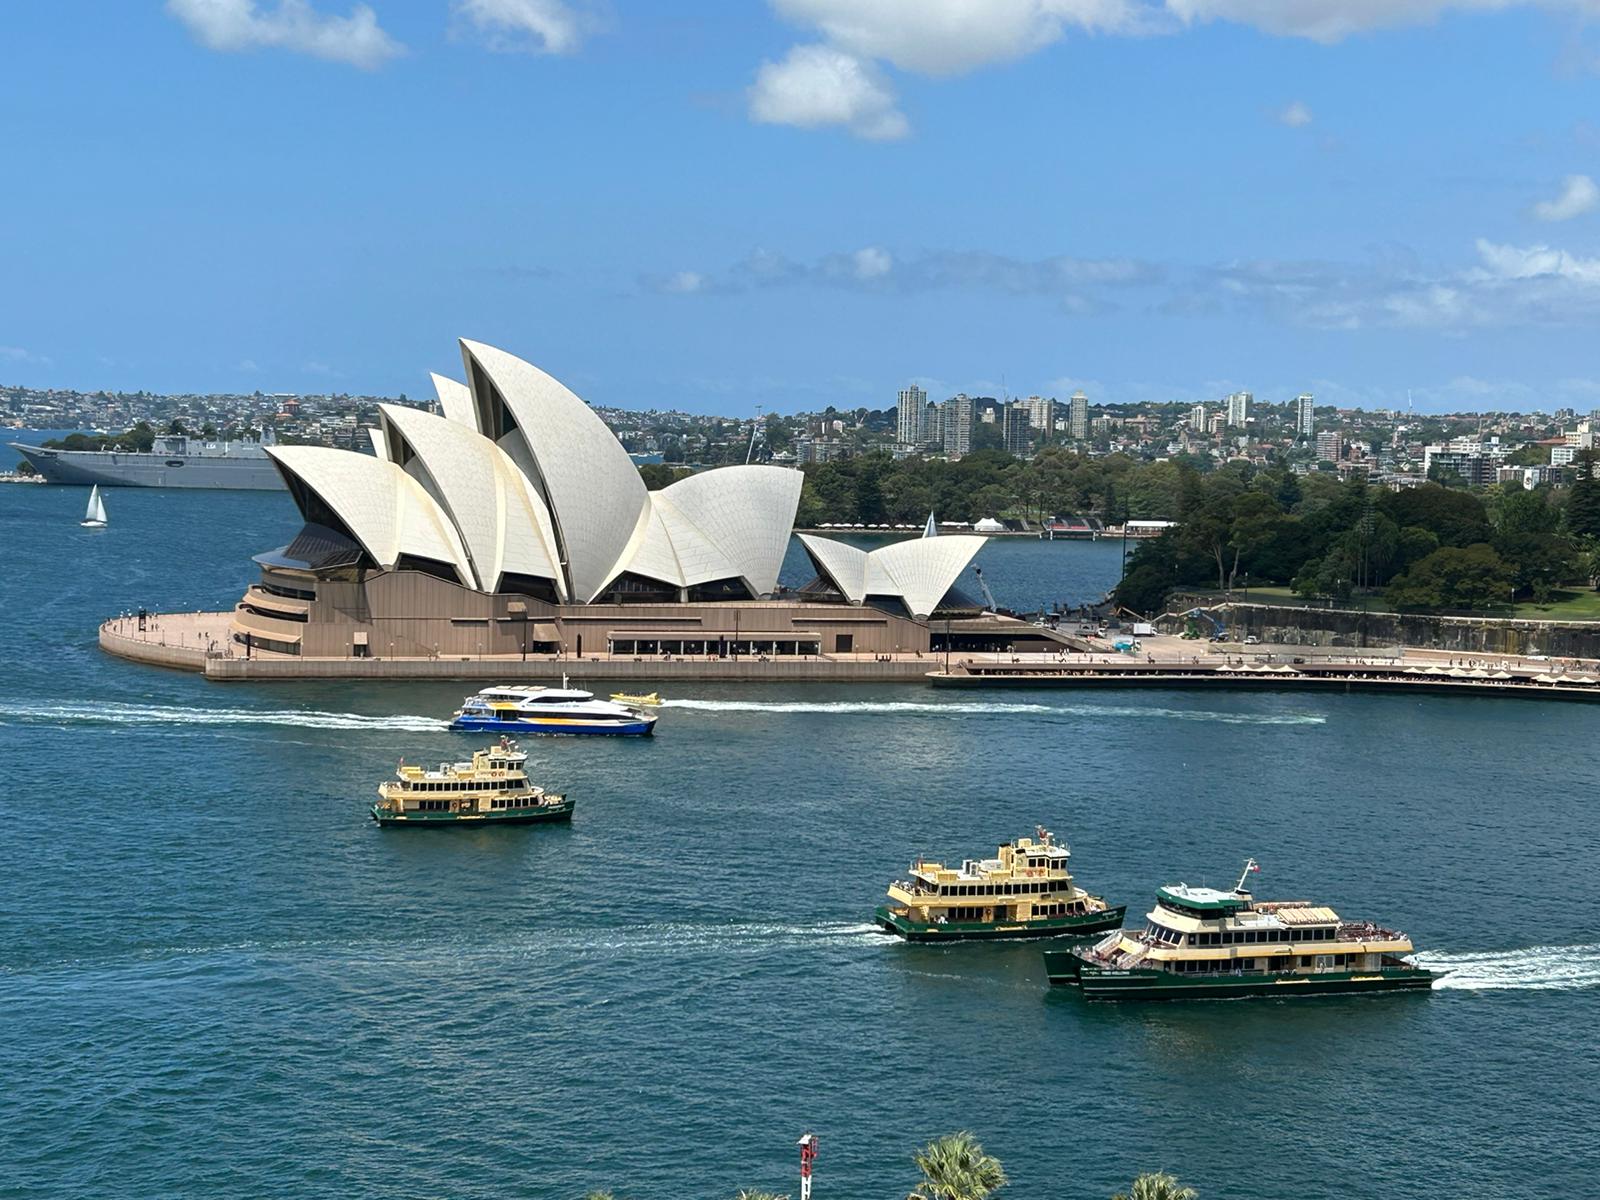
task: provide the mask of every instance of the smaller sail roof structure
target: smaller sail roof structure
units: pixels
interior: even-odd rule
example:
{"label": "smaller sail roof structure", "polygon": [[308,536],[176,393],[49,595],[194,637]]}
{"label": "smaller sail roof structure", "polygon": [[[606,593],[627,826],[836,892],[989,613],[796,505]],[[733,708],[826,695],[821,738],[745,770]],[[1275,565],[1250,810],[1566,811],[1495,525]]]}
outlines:
{"label": "smaller sail roof structure", "polygon": [[465,548],[448,515],[418,482],[391,461],[338,449],[316,446],[276,446],[267,448],[307,523],[340,524],[379,566],[392,569],[404,557],[428,560],[450,569],[464,586],[473,586],[473,576]]}
{"label": "smaller sail roof structure", "polygon": [[969,535],[953,535],[900,541],[868,552],[842,542],[809,534],[797,535],[819,573],[827,578],[841,594],[853,603],[862,604],[870,597],[898,598],[915,618],[928,618],[986,542],[985,538]]}
{"label": "smaller sail roof structure", "polygon": [[505,573],[551,580],[559,596],[563,588],[550,513],[504,450],[469,426],[402,405],[384,403],[379,407],[389,457],[423,485],[451,518],[463,540],[479,589],[496,592]]}

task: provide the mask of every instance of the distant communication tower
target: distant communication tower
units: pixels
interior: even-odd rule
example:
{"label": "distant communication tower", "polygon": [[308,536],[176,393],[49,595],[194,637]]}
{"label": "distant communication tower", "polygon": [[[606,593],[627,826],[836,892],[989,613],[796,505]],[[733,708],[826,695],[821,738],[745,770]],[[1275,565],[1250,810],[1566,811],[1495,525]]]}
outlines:
{"label": "distant communication tower", "polygon": [[817,1154],[818,1141],[815,1135],[809,1132],[799,1139],[800,1155],[800,1200],[811,1200],[811,1184],[812,1166]]}

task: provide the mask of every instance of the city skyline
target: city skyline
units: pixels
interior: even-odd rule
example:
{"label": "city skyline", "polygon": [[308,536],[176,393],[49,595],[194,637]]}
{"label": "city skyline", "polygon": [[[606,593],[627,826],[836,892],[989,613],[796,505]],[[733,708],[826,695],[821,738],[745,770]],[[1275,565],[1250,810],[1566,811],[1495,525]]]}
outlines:
{"label": "city skyline", "polygon": [[173,0],[137,10],[76,3],[7,10],[0,23],[14,56],[15,96],[0,121],[23,169],[5,195],[7,283],[0,306],[0,380],[12,385],[134,391],[419,394],[444,362],[428,348],[440,325],[535,351],[601,405],[732,413],[882,406],[909,384],[939,395],[1088,395],[1098,403],[1212,402],[1244,390],[1269,403],[1310,391],[1322,404],[1425,412],[1600,408],[1600,377],[1583,332],[1600,310],[1600,74],[1582,3],[1249,4],[1238,0],[1000,0],[962,5],[785,0],[664,10],[636,3],[467,2]]}

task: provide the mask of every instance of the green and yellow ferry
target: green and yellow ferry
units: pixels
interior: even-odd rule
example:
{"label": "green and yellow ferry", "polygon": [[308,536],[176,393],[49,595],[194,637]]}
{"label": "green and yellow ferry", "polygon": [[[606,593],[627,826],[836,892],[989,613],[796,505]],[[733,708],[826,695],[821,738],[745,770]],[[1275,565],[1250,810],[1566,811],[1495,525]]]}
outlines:
{"label": "green and yellow ferry", "polygon": [[1302,901],[1255,901],[1245,884],[1258,865],[1250,858],[1233,892],[1180,884],[1161,886],[1142,930],[1120,930],[1091,945],[1043,954],[1050,984],[1078,986],[1086,999],[1143,1000],[1297,995],[1429,989],[1438,975],[1407,958],[1415,949],[1407,935],[1366,921],[1344,921],[1333,909]]}
{"label": "green and yellow ferry", "polygon": [[378,786],[379,802],[371,807],[372,818],[384,827],[442,827],[468,825],[515,824],[570,821],[576,801],[533,785],[526,772],[526,755],[510,738],[502,738],[496,745],[474,752],[470,762],[442,763],[436,771],[400,762],[395,778]]}
{"label": "green and yellow ferry", "polygon": [[995,859],[963,861],[959,869],[919,858],[909,866],[909,879],[894,881],[888,889],[889,904],[876,908],[876,922],[886,930],[915,942],[1089,935],[1120,927],[1125,911],[1077,887],[1068,868],[1070,849],[1041,826],[1033,838],[1023,837],[999,848]]}

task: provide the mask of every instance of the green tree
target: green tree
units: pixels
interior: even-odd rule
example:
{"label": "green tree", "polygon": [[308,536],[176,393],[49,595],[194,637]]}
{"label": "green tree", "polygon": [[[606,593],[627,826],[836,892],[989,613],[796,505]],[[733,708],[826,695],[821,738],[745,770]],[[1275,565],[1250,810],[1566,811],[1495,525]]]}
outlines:
{"label": "green tree", "polygon": [[1161,611],[1167,596],[1177,582],[1177,558],[1175,550],[1176,541],[1167,535],[1141,544],[1130,559],[1127,571],[1112,593],[1116,604],[1134,611],[1151,615]]}
{"label": "green tree", "polygon": [[1565,514],[1565,524],[1570,533],[1579,537],[1600,538],[1600,481],[1595,478],[1596,457],[1593,451],[1587,450],[1580,453],[1576,461],[1576,477],[1568,492]]}
{"label": "green tree", "polygon": [[1484,506],[1478,497],[1469,492],[1450,489],[1431,483],[1397,492],[1384,493],[1377,506],[1400,527],[1418,526],[1432,531],[1442,546],[1462,547],[1487,541],[1490,532]]}
{"label": "green tree", "polygon": [[641,464],[638,469],[642,479],[648,490],[655,491],[666,487],[681,478],[686,477],[690,472],[685,468],[663,464]]}
{"label": "green tree", "polygon": [[1195,1189],[1182,1185],[1176,1177],[1164,1172],[1149,1172],[1138,1175],[1133,1181],[1128,1191],[1124,1193],[1117,1193],[1111,1200],[1195,1200],[1198,1195]]}
{"label": "green tree", "polygon": [[1463,548],[1444,547],[1421,559],[1393,581],[1385,594],[1389,603],[1398,609],[1426,611],[1444,609],[1477,609],[1505,604],[1510,597],[1513,585],[1512,571],[1490,545],[1479,544]]}
{"label": "green tree", "polygon": [[915,1164],[923,1178],[907,1200],[983,1200],[1006,1185],[1008,1179],[999,1160],[986,1153],[971,1132],[962,1131],[934,1139],[913,1155]]}

